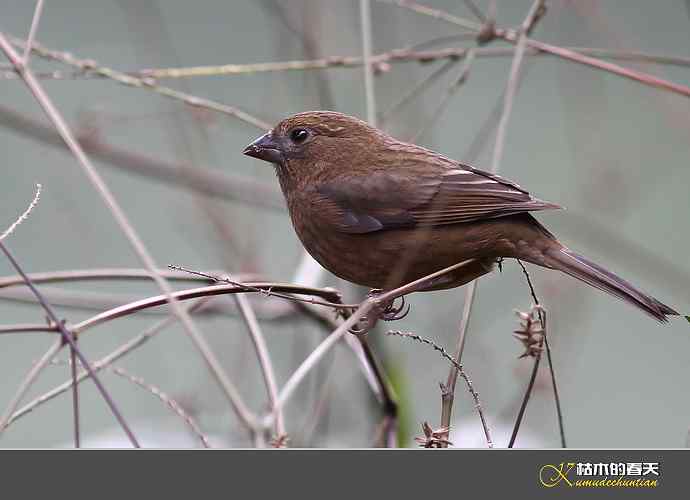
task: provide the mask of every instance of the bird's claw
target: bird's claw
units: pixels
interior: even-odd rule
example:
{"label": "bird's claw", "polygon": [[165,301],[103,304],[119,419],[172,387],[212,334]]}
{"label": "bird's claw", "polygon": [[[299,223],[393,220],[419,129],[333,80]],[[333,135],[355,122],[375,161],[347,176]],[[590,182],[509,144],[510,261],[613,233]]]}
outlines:
{"label": "bird's claw", "polygon": [[375,325],[378,319],[377,314],[362,317],[358,323],[354,326],[349,329],[349,332],[357,336],[363,336],[369,332]]}
{"label": "bird's claw", "polygon": [[[405,296],[400,296],[400,305],[396,307],[396,302],[397,298],[380,306],[379,318],[385,321],[394,321],[402,319],[407,316],[410,310],[410,306],[406,303]],[[376,298],[384,292],[379,289],[373,289],[368,293],[368,297],[372,298]]]}
{"label": "bird's claw", "polygon": [[409,314],[410,310],[410,305],[406,303],[405,296],[400,297],[400,302],[399,306],[395,307],[395,300],[386,305],[381,315],[381,319],[385,321],[394,321],[399,320],[405,318]]}
{"label": "bird's claw", "polygon": [[[396,303],[397,299],[379,304],[370,315],[363,317],[357,325],[350,328],[349,333],[360,336],[365,334],[373,328],[378,320],[389,321],[396,321],[404,318],[410,313],[410,306],[402,295],[398,306]],[[376,289],[372,289],[368,294],[369,299],[376,299],[382,292],[382,290]]]}

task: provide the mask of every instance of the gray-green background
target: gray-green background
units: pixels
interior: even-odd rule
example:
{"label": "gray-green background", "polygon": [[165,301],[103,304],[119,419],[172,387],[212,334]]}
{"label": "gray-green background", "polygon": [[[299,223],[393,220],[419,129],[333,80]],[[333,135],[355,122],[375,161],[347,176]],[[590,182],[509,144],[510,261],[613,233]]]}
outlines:
{"label": "gray-green background", "polygon": [[[686,314],[690,311],[689,222],[690,102],[687,98],[550,56],[529,57],[509,125],[501,173],[567,209],[538,216],[567,244],[621,274]],[[689,378],[690,324],[679,318],[664,327],[622,303],[564,276],[531,268],[537,291],[549,311],[550,331],[570,447],[681,447],[686,443],[690,418]],[[102,0],[47,2],[36,38],[44,44],[124,71],[153,67],[262,62],[361,53],[358,1],[166,1]],[[198,269],[259,272],[277,281],[291,280],[302,252],[285,213],[245,204],[210,199],[96,162],[98,168],[160,265],[174,263]],[[74,158],[1,124],[0,228],[8,226],[29,202],[36,182],[44,184],[39,208],[7,241],[29,271],[141,266]],[[241,149],[261,131],[236,119],[211,112],[199,112],[149,92],[95,79],[44,81],[47,92],[77,131],[89,130],[104,142],[148,156],[245,176],[278,188],[271,168],[241,155]],[[503,271],[481,280],[463,362],[482,398],[498,444],[504,445],[531,367],[510,335],[517,325],[513,309],[528,309],[531,301],[517,264],[507,261]],[[690,57],[689,5],[682,1],[555,1],[532,37],[563,46],[596,47]],[[325,107],[365,117],[363,74],[359,68],[207,77],[163,82],[179,89],[242,108],[271,123],[296,111]],[[341,345],[311,377],[288,407],[287,421],[295,445],[357,447],[371,444],[378,410],[349,349]],[[172,328],[119,364],[178,400],[219,443],[230,446],[250,445],[193,347],[180,328]],[[476,59],[468,80],[418,142],[461,160],[506,85],[510,57]],[[374,341],[400,387],[409,436],[419,435],[419,422],[439,423],[440,404],[438,382],[446,378],[448,366],[434,351],[405,340],[381,336]],[[179,420],[152,395],[107,372],[104,381],[142,441],[157,446],[196,445]],[[265,408],[265,394],[251,345],[240,320],[219,316],[198,322],[253,409]],[[373,1],[373,39],[376,53],[459,33],[455,26]],[[450,349],[454,345],[464,295],[462,289],[411,297],[412,314],[392,327],[428,336]],[[66,394],[10,426],[0,438],[3,447],[49,447],[71,443],[71,399]],[[324,334],[304,319],[262,322],[281,384]],[[0,335],[0,410],[6,405],[31,365],[53,341],[47,334]],[[543,372],[527,412],[523,445],[559,446],[548,373]],[[408,138],[427,122],[461,66],[461,62],[389,123],[391,133]],[[397,64],[375,80],[378,109],[388,109],[410,86],[444,62]],[[104,354],[159,318],[145,315],[113,322],[85,335],[82,344],[90,359]],[[81,385],[84,434],[122,436],[91,383]],[[32,97],[18,80],[2,79],[0,105],[47,123]],[[26,36],[34,2],[4,2],[0,10],[0,31]],[[41,321],[44,315],[36,306],[1,300],[0,323]],[[621,61],[625,65],[678,83],[690,84],[688,67]],[[157,293],[153,285],[87,283],[69,288],[143,296]],[[520,24],[531,1],[498,2],[498,25]],[[476,418],[464,386],[458,385],[455,412],[475,435]],[[29,396],[36,396],[68,377],[66,366],[48,367]],[[311,439],[301,432],[313,424],[312,408],[327,377],[329,394]],[[460,1],[432,0],[429,4],[464,17],[472,17]],[[493,146],[493,134],[474,164],[488,169]],[[60,314],[74,322],[93,312],[60,307]],[[346,290],[349,301],[362,294],[329,277],[323,282]],[[453,437],[456,445],[481,445],[481,440],[460,434]],[[31,65],[38,71],[61,68],[34,58]],[[8,264],[0,259],[0,275],[13,274]],[[472,42],[451,41],[438,46],[472,46]]]}

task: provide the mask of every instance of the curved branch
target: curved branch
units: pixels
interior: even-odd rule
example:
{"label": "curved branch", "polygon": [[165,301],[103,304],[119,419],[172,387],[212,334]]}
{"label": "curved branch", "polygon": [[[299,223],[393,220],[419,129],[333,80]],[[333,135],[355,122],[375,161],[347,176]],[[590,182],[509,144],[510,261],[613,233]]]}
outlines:
{"label": "curved branch", "polygon": [[[253,283],[245,283],[241,286],[225,284],[221,285],[214,285],[174,292],[171,294],[176,300],[183,301],[196,298],[235,293],[253,293],[260,289],[268,295],[276,292],[320,297],[333,301],[336,306],[335,301],[340,301],[340,296],[335,290],[305,287],[297,285],[275,283],[255,282]],[[117,307],[101,313],[81,322],[71,325],[71,329],[76,336],[87,330],[110,320],[129,315],[142,310],[163,305],[169,302],[165,295],[157,295]],[[318,303],[314,300],[303,299],[310,303]]]}

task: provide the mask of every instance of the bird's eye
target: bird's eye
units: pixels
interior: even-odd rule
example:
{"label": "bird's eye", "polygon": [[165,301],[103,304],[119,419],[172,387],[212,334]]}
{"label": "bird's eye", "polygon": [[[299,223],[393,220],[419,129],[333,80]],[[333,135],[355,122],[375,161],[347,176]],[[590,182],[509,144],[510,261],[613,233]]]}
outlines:
{"label": "bird's eye", "polygon": [[290,138],[293,143],[297,144],[301,144],[305,142],[308,138],[310,134],[308,130],[304,128],[294,128],[290,133]]}

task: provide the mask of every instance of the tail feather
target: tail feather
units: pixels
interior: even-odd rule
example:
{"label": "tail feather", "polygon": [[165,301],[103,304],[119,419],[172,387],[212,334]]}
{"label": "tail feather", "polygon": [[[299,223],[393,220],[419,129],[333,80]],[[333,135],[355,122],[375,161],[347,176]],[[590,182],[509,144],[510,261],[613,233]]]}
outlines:
{"label": "tail feather", "polygon": [[659,321],[664,322],[668,321],[667,315],[679,315],[675,310],[636,288],[630,283],[586,258],[562,246],[555,246],[544,252],[545,262],[548,266],[558,269],[588,284],[634,305]]}

